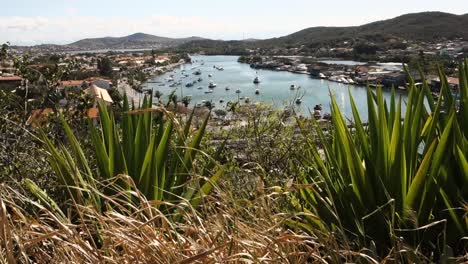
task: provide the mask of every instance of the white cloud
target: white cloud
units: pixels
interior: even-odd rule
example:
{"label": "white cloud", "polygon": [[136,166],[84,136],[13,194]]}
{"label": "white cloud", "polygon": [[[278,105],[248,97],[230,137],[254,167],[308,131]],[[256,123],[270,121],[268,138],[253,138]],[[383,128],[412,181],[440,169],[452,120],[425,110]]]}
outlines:
{"label": "white cloud", "polygon": [[163,36],[172,37],[178,37],[199,36],[211,38],[234,39],[242,38],[244,32],[250,37],[258,33],[280,32],[285,30],[276,28],[274,30],[260,26],[237,23],[233,24],[218,21],[195,16],[191,17],[184,17],[157,15],[135,19],[131,19],[126,17],[116,17],[106,18],[102,17],[76,16],[76,10],[70,10],[66,12],[70,16],[57,18],[35,17],[0,17],[0,43],[9,41],[13,44],[28,45],[46,43],[56,43],[60,44],[69,43],[84,38],[111,36],[123,36],[137,32],[141,32]]}

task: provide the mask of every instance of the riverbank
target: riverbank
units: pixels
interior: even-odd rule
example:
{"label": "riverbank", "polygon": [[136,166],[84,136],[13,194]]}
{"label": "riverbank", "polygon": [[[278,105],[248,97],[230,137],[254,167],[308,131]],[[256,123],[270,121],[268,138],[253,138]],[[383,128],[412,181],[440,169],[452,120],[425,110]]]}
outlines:
{"label": "riverbank", "polygon": [[[393,63],[363,62],[332,60],[321,60],[307,57],[263,56],[242,56],[237,60],[241,63],[249,64],[252,69],[261,69],[279,71],[284,71],[309,75],[314,78],[323,79],[343,84],[364,86],[369,84],[374,86],[379,85],[390,88],[393,87],[405,90],[407,86],[406,77],[406,73],[403,69],[403,64]],[[411,73],[416,82],[420,80],[419,74]]]}

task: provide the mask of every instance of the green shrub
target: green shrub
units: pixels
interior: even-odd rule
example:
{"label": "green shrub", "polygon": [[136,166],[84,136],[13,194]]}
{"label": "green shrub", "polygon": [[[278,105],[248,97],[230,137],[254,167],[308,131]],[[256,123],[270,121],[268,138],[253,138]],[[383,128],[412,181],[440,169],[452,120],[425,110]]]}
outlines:
{"label": "green shrub", "polygon": [[378,245],[380,252],[385,254],[388,249],[396,247],[400,243],[421,246],[422,251],[448,255],[446,244],[464,250],[460,239],[468,234],[468,222],[466,205],[468,194],[468,71],[466,62],[460,68],[460,103],[455,101],[444,75],[440,74],[443,81],[441,94],[437,102],[434,101],[427,85],[422,88],[417,88],[412,80],[406,107],[406,112],[402,120],[402,99],[396,99],[393,91],[390,103],[384,100],[381,87],[374,93],[368,87],[368,124],[363,123],[350,94],[354,120],[350,126],[345,120],[333,96],[331,96],[332,128],[326,133],[317,125],[315,131],[323,148],[320,152],[309,137],[309,149],[305,151],[303,161],[306,165],[300,179],[302,186],[293,199],[294,206],[301,212],[306,213],[297,224],[306,229],[318,228],[324,231],[338,232],[343,239],[354,242],[360,246]]}

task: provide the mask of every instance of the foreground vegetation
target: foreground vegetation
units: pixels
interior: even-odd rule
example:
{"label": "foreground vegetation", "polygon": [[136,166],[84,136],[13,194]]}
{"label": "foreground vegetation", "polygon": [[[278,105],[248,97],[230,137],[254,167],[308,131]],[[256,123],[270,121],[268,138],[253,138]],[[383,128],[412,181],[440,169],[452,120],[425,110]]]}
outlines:
{"label": "foreground vegetation", "polygon": [[[247,125],[219,131],[205,116],[194,129],[194,114],[183,115],[167,111],[164,106],[152,107],[152,99],[146,99],[141,108],[132,108],[125,98],[119,110],[100,105],[100,123],[72,121],[66,113],[59,114],[37,132],[21,128],[25,117],[8,94],[2,93],[2,133],[8,145],[2,143],[2,163],[18,162],[5,151],[24,158],[24,169],[20,163],[1,170],[0,207],[0,259],[5,262],[153,262],[157,263],[224,262],[276,262],[287,263],[322,262],[430,262],[467,261],[468,209],[468,64],[460,65],[460,88],[457,97],[453,95],[441,71],[442,91],[435,102],[428,87],[416,88],[413,82],[406,103],[394,95],[390,102],[384,102],[381,89],[368,90],[368,123],[364,124],[353,102],[353,117],[347,122],[331,94],[332,122],[324,124],[298,117],[292,119],[283,113],[253,109],[237,109],[234,114],[247,116]],[[14,127],[19,134],[14,143],[8,131]],[[28,149],[24,142],[32,142]]]}

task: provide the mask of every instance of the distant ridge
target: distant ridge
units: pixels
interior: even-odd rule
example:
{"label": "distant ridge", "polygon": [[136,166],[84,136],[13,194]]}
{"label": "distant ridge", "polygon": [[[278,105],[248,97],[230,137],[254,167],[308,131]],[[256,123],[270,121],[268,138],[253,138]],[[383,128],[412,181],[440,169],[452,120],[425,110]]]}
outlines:
{"label": "distant ridge", "polygon": [[67,45],[66,46],[72,47],[78,49],[113,49],[136,48],[159,48],[172,47],[188,42],[198,40],[202,40],[204,39],[199,37],[177,38],[171,38],[163,37],[142,33],[137,33],[122,37],[113,37],[93,38],[83,39]]}
{"label": "distant ridge", "polygon": [[458,15],[440,12],[424,12],[403,15],[391,19],[373,22],[368,24],[352,27],[311,27],[283,37],[259,41],[259,43],[267,45],[296,44],[317,44],[327,42],[333,42],[360,38],[372,41],[383,41],[390,38],[399,38],[407,40],[422,41],[432,41],[442,39],[452,39],[460,37],[468,40],[468,14],[462,15]]}

